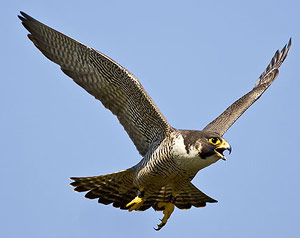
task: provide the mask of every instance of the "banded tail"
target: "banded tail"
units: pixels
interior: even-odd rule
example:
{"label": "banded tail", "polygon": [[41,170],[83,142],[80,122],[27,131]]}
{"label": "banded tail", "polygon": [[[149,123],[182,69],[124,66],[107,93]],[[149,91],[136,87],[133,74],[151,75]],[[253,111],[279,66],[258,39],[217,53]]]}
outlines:
{"label": "banded tail", "polygon": [[[74,187],[74,191],[79,192],[87,192],[85,197],[91,199],[98,199],[98,202],[106,205],[111,204],[115,207],[125,210],[129,209],[126,205],[135,198],[136,194],[138,188],[133,183],[135,172],[133,168],[114,173],[104,175],[89,177],[71,177],[71,179],[75,181],[69,184]],[[191,183],[190,182],[177,194],[175,206],[180,209],[189,209],[193,206],[198,207],[205,207],[207,202],[212,203],[218,202],[202,192]],[[156,211],[162,210],[157,206],[158,202],[167,202],[172,192],[171,186],[163,187],[155,193],[149,194],[145,194],[145,201],[139,210],[142,211],[146,210],[151,207]]]}

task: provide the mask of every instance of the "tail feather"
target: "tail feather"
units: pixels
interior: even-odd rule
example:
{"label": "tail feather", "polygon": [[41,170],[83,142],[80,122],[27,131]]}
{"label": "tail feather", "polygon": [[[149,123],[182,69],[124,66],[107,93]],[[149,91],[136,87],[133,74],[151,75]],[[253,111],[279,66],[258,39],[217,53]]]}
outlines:
{"label": "tail feather", "polygon": [[84,192],[88,191],[85,196],[86,198],[93,199],[98,199],[98,202],[107,205],[113,203],[113,207],[118,207],[122,209],[127,209],[126,204],[130,202],[136,195],[137,187],[134,186],[133,181],[134,171],[130,169],[106,175],[97,176],[89,177],[74,177],[70,178],[75,181],[69,184],[74,187],[74,191],[80,192]]}
{"label": "tail feather", "polygon": [[[136,194],[137,188],[133,183],[134,173],[133,169],[126,170],[106,175],[87,177],[72,177],[71,179],[75,181],[69,184],[74,187],[74,191],[81,192],[87,192],[85,197],[91,199],[98,199],[98,202],[106,205],[111,204],[117,208],[128,210],[127,204],[135,198]],[[198,207],[203,207],[207,205],[205,204],[218,202],[202,192],[191,183],[189,183],[183,187],[177,195],[175,206],[180,209],[189,209],[193,206]],[[146,196],[142,205],[138,210],[143,211],[151,207],[158,211],[163,210],[163,208],[158,207],[158,202],[168,202],[171,194],[172,194],[172,186],[164,186],[158,191]]]}
{"label": "tail feather", "polygon": [[191,183],[188,183],[180,192],[177,196],[176,202],[176,206],[181,209],[189,209],[193,206],[198,207],[205,207],[206,205],[206,203],[215,203],[218,201],[208,196],[202,192],[196,187]]}
{"label": "tail feather", "polygon": [[[191,183],[189,183],[185,186],[184,186],[176,196],[176,201],[175,206],[180,209],[189,209],[193,206],[198,207],[205,207],[207,202],[208,203],[213,203],[217,202],[216,200],[208,196],[202,192],[196,187]],[[162,210],[162,208],[160,208],[156,205],[161,201],[166,202],[169,200],[171,193],[172,195],[172,190],[171,186],[167,186],[162,188],[161,187],[160,193],[156,194],[156,198],[154,204],[152,205],[155,210]]]}

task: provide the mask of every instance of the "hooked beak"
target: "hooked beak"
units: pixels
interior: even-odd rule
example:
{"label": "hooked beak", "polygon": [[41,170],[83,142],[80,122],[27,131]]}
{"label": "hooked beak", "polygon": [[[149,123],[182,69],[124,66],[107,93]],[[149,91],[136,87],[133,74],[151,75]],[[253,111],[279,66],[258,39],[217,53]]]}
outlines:
{"label": "hooked beak", "polygon": [[227,141],[223,140],[223,141],[215,150],[216,153],[218,157],[219,157],[225,161],[226,159],[226,158],[223,154],[224,151],[227,150],[229,151],[229,155],[231,153],[232,149],[230,145]]}

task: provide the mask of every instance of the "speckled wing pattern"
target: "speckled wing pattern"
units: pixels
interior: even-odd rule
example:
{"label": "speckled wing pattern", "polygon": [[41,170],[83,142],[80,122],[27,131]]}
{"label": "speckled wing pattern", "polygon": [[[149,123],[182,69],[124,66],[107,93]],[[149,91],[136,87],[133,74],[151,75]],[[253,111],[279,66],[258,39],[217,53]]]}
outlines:
{"label": "speckled wing pattern", "polygon": [[27,36],[34,44],[46,57],[60,66],[62,71],[73,79],[74,81],[97,99],[101,101],[103,105],[115,114],[133,142],[141,155],[145,155],[151,146],[153,142],[162,140],[172,129],[166,120],[135,76],[120,65],[105,55],[72,39],[65,35],[43,24],[26,14],[22,12],[20,18],[24,27],[31,33]]}
{"label": "speckled wing pattern", "polygon": [[287,55],[291,45],[291,38],[286,46],[285,45],[281,51],[277,50],[274,56],[264,72],[260,75],[259,79],[255,83],[254,88],[248,93],[236,101],[230,106],[218,117],[213,121],[208,124],[203,130],[206,131],[213,131],[218,133],[222,136],[241,115],[257,100],[272,83],[278,75],[279,71],[278,69],[281,65],[285,59]]}

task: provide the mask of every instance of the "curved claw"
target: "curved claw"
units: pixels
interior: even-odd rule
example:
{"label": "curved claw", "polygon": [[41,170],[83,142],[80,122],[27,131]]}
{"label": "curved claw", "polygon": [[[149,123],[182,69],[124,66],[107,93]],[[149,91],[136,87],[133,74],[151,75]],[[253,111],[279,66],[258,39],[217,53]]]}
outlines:
{"label": "curved claw", "polygon": [[[156,226],[158,227],[157,228],[153,228],[157,231],[158,231],[167,223],[162,222]],[[163,220],[161,219],[160,219],[161,221]]]}
{"label": "curved claw", "polygon": [[160,208],[164,207],[164,208],[163,212],[164,216],[161,220],[160,218],[161,223],[157,225],[159,227],[155,228],[153,228],[157,231],[158,231],[163,227],[164,227],[168,220],[174,210],[174,206],[175,207],[173,203],[168,203],[162,202],[158,204]]}

